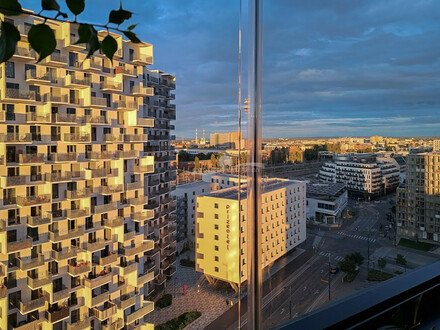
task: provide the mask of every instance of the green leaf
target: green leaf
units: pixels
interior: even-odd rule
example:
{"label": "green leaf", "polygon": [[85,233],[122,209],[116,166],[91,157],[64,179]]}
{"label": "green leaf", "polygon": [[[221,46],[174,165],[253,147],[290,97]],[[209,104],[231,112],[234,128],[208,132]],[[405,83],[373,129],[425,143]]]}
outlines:
{"label": "green leaf", "polygon": [[91,34],[89,39],[87,43],[87,49],[88,51],[87,58],[89,58],[93,55],[95,51],[99,50],[101,47],[101,45],[98,38],[96,29],[92,26],[90,24],[90,32]]}
{"label": "green leaf", "polygon": [[120,10],[112,10],[109,15],[109,23],[113,23],[119,25],[123,23],[126,20],[130,19],[132,15],[133,14],[129,11],[124,10],[121,5],[119,9]]}
{"label": "green leaf", "polygon": [[128,28],[129,31],[131,31],[138,25],[136,24],[132,24],[134,25],[130,25]]}
{"label": "green leaf", "polygon": [[16,27],[12,24],[7,22],[2,22],[1,25],[0,48],[0,63],[6,62],[10,58],[12,57],[15,51],[17,42],[20,40],[20,34]]}
{"label": "green leaf", "polygon": [[79,39],[78,40],[75,44],[86,43],[88,43],[90,39],[92,32],[91,27],[92,29],[91,25],[87,24],[80,24],[78,28]]}
{"label": "green leaf", "polygon": [[43,0],[41,1],[42,9],[45,10],[54,11],[58,11],[60,10],[60,6],[58,4],[56,0]]}
{"label": "green leaf", "polygon": [[7,16],[16,16],[21,14],[22,10],[22,8],[20,4],[17,0],[2,0],[1,3],[0,13],[2,13]]}
{"label": "green leaf", "polygon": [[46,57],[51,54],[52,54],[56,47],[56,40],[54,32],[49,26],[43,23],[44,24],[33,25],[30,29],[28,35],[28,40],[31,46],[39,55],[38,62],[39,62]]}
{"label": "green leaf", "polygon": [[101,46],[101,49],[105,56],[111,60],[112,61],[114,55],[118,48],[118,46],[117,42],[112,36],[108,35],[103,39]]}
{"label": "green leaf", "polygon": [[85,0],[66,0],[66,3],[69,9],[75,16],[80,14],[84,11],[85,7]]}
{"label": "green leaf", "polygon": [[136,43],[141,43],[141,40],[137,37],[135,33],[131,31],[123,31],[124,34],[131,42]]}

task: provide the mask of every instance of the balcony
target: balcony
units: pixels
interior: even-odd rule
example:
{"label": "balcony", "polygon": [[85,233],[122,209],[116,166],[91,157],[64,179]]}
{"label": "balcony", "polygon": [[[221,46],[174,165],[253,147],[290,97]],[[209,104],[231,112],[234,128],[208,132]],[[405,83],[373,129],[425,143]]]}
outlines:
{"label": "balcony", "polygon": [[130,324],[137,320],[142,318],[146,315],[154,310],[154,303],[149,301],[144,301],[141,308],[140,308],[134,312],[128,315],[127,314],[126,323],[129,324]]}
{"label": "balcony", "polygon": [[116,314],[116,305],[110,302],[108,304],[104,304],[104,306],[99,307],[95,307],[93,308],[93,312],[94,316],[98,318],[101,321],[103,321],[111,317]]}
{"label": "balcony", "polygon": [[44,260],[44,256],[40,254],[35,258],[30,258],[26,259],[18,258],[18,263],[20,270],[25,271],[26,271],[37,268],[44,265],[45,261]]}
{"label": "balcony", "polygon": [[53,291],[53,293],[48,295],[50,299],[51,300],[47,299],[52,303],[54,303],[64,299],[68,299],[70,295],[70,289],[63,285],[59,290],[55,291]]}
{"label": "balcony", "polygon": [[59,262],[60,261],[73,258],[74,257],[81,251],[83,251],[81,249],[77,247],[72,246],[69,248],[65,248],[60,251],[57,251],[53,250],[52,253],[52,258]]}
{"label": "balcony", "polygon": [[78,276],[78,275],[91,272],[91,263],[84,261],[82,262],[78,262],[76,266],[70,265],[68,265],[68,273],[73,276]]}
{"label": "balcony", "polygon": [[93,192],[93,189],[91,188],[86,188],[82,189],[73,191],[69,190],[66,190],[66,198],[69,200],[73,200],[85,198],[90,197],[90,196]]}
{"label": "balcony", "polygon": [[128,284],[132,286],[138,287],[142,286],[147,283],[153,280],[155,276],[154,273],[155,272],[146,272],[148,273],[141,274],[135,278],[131,277],[128,278]]}
{"label": "balcony", "polygon": [[123,140],[123,135],[115,134],[104,134],[103,139],[103,141],[108,142],[122,142]]}
{"label": "balcony", "polygon": [[161,274],[159,275],[153,280],[153,284],[157,285],[161,285],[166,281],[167,277],[165,275]]}
{"label": "balcony", "polygon": [[26,122],[29,123],[50,123],[50,114],[44,114],[36,112],[30,112],[26,113]]}
{"label": "balcony", "polygon": [[73,134],[66,133],[65,135],[64,133],[64,141],[67,142],[89,142],[91,141],[91,137],[90,134],[85,133],[83,134],[77,134],[73,133]]}
{"label": "balcony", "polygon": [[110,255],[103,257],[99,258],[98,263],[101,266],[106,266],[114,263],[117,262],[118,258],[118,254],[114,253],[111,253]]}
{"label": "balcony", "polygon": [[5,134],[2,134],[0,135],[1,139],[0,141],[8,143],[28,143],[32,142],[32,135],[29,133],[9,133]]}
{"label": "balcony", "polygon": [[75,229],[66,230],[58,231],[50,231],[49,234],[50,239],[53,243],[58,242],[65,240],[69,240],[83,235],[84,233],[84,227],[78,227]]}
{"label": "balcony", "polygon": [[113,107],[119,110],[124,111],[129,111],[138,110],[139,106],[140,105],[136,102],[134,101],[122,100],[117,101],[119,102],[114,102]]}
{"label": "balcony", "polygon": [[135,96],[153,96],[154,94],[154,88],[150,87],[146,87],[139,85],[137,86],[133,86],[131,90],[131,94]]}
{"label": "balcony", "polygon": [[29,313],[45,306],[45,301],[46,303],[44,296],[40,296],[42,297],[33,300],[22,302],[24,301],[20,301],[19,306],[19,310],[22,315],[25,315]]}
{"label": "balcony", "polygon": [[118,154],[120,158],[135,158],[139,157],[139,151],[137,150],[128,150],[124,151],[118,151]]}
{"label": "balcony", "polygon": [[[148,65],[152,65],[153,63],[153,56],[147,54],[148,50],[146,49],[145,49],[147,52],[141,51],[143,50],[138,49],[130,57],[131,62],[136,65],[140,65],[143,66]],[[144,48],[148,48],[150,47],[146,47]]]}
{"label": "balcony", "polygon": [[59,163],[66,162],[73,162],[77,160],[77,154],[75,153],[58,153],[56,154],[52,154],[48,155],[48,161],[51,161]]}
{"label": "balcony", "polygon": [[83,208],[71,209],[66,210],[66,214],[67,218],[72,219],[89,216],[90,214],[90,209],[87,207]]}
{"label": "balcony", "polygon": [[69,307],[66,306],[66,307],[59,308],[58,310],[54,310],[51,312],[50,310],[46,312],[46,317],[49,322],[53,324],[58,322],[69,317],[70,316],[69,311]]}
{"label": "balcony", "polygon": [[69,330],[87,330],[91,329],[91,319],[88,315],[84,315],[81,319],[76,321],[77,322],[66,323],[66,329]]}
{"label": "balcony", "polygon": [[154,127],[154,119],[152,118],[142,118],[138,117],[137,120],[137,126],[150,127]]}
{"label": "balcony", "polygon": [[0,177],[1,179],[2,186],[6,187],[10,187],[22,185],[26,185],[27,183],[27,176],[23,175],[21,176],[14,176]]}
{"label": "balcony", "polygon": [[12,58],[12,60],[28,62],[29,61],[35,61],[36,57],[35,52],[33,49],[22,47],[17,47],[14,54]]}
{"label": "balcony", "polygon": [[110,296],[108,291],[102,290],[100,294],[98,294],[93,297],[92,298],[92,307],[103,304],[104,302],[109,300]]}
{"label": "balcony", "polygon": [[97,97],[91,96],[90,99],[90,106],[93,107],[104,108],[108,106],[107,99],[102,97]]}
{"label": "balcony", "polygon": [[100,193],[103,195],[110,195],[115,193],[119,193],[123,191],[123,185],[121,184],[116,184],[114,185],[105,185],[100,187]]}
{"label": "balcony", "polygon": [[154,248],[154,241],[148,240],[145,241],[137,246],[127,248],[127,247],[121,249],[123,254],[128,257],[145,252]]}
{"label": "balcony", "polygon": [[141,134],[137,135],[133,134],[128,134],[124,135],[124,141],[127,142],[147,142],[148,138],[148,135]]}
{"label": "balcony", "polygon": [[109,219],[104,219],[103,221],[103,225],[108,228],[116,228],[122,226],[124,223],[124,218],[122,217],[113,217]]}
{"label": "balcony", "polygon": [[136,233],[136,231],[132,230],[134,231],[126,232],[124,234],[124,242],[127,241],[131,240],[135,237]]}
{"label": "balcony", "polygon": [[102,91],[107,92],[123,92],[123,88],[121,83],[112,81],[111,80],[107,80],[103,82],[102,81],[100,87]]}
{"label": "balcony", "polygon": [[171,276],[175,274],[176,270],[176,266],[172,265],[170,266],[165,271],[165,273],[167,276]]}
{"label": "balcony", "polygon": [[148,202],[148,197],[144,196],[140,196],[135,198],[130,198],[129,200],[129,204],[133,206],[141,205],[149,203]]}
{"label": "balcony", "polygon": [[69,98],[67,94],[65,94],[61,95],[59,91],[58,93],[54,94],[48,94],[47,97],[47,101],[56,104],[65,104],[69,103]]}
{"label": "balcony", "polygon": [[64,86],[68,88],[85,88],[90,87],[91,83],[90,79],[86,78],[78,78],[73,75],[67,75],[65,78],[64,82]]}
{"label": "balcony", "polygon": [[155,169],[154,170],[154,165],[136,165],[134,166],[133,167],[133,172],[137,174],[137,173],[141,174],[142,173],[154,173]]}
{"label": "balcony", "polygon": [[89,153],[88,158],[92,160],[115,160],[119,159],[119,153],[115,151],[102,151],[98,152],[94,151]]}
{"label": "balcony", "polygon": [[89,252],[93,253],[104,249],[106,245],[107,245],[113,242],[102,239],[97,239],[93,242],[85,242],[83,248]]}
{"label": "balcony", "polygon": [[53,173],[47,173],[45,176],[45,180],[48,182],[54,183],[59,182],[64,182],[71,181],[72,179],[72,174],[69,172],[57,172]]}
{"label": "balcony", "polygon": [[67,64],[67,56],[54,52],[56,53],[53,53],[44,59],[43,62],[44,63],[49,66],[60,67],[66,66]]}
{"label": "balcony", "polygon": [[135,182],[127,183],[125,183],[125,190],[131,190],[142,189],[143,187],[143,182],[139,181]]}
{"label": "balcony", "polygon": [[126,294],[121,296],[116,302],[117,305],[119,309],[123,310],[136,304],[136,296],[133,292],[133,294]]}
{"label": "balcony", "polygon": [[77,115],[73,114],[62,114],[56,113],[58,114],[52,114],[51,118],[52,122],[52,123],[63,124],[76,124],[78,123],[78,119]]}
{"label": "balcony", "polygon": [[30,289],[35,290],[52,283],[52,274],[47,272],[45,274],[35,278],[29,277],[27,277],[27,284]]}
{"label": "balcony", "polygon": [[110,202],[110,203],[93,206],[92,207],[92,213],[96,215],[97,214],[106,213],[117,209],[117,202]]}
{"label": "balcony", "polygon": [[10,323],[8,325],[8,329],[17,330],[32,330],[39,329],[40,326],[44,319],[36,319],[33,317],[31,317],[31,321],[23,321],[15,325]]}
{"label": "balcony", "polygon": [[44,154],[19,154],[18,160],[19,164],[31,164],[44,163]]}
{"label": "balcony", "polygon": [[32,238],[28,236],[29,237],[24,238],[17,241],[7,242],[7,251],[8,255],[10,253],[16,252],[20,250],[28,249],[32,248]]}
{"label": "balcony", "polygon": [[116,330],[120,329],[124,326],[124,322],[123,319],[119,318],[114,322],[110,324],[105,325],[101,325],[101,329],[104,330]]}
{"label": "balcony", "polygon": [[125,277],[126,277],[131,274],[136,273],[137,273],[138,265],[139,264],[135,261],[131,261],[130,263],[126,264],[121,264],[119,267],[119,275]]}
{"label": "balcony", "polygon": [[154,210],[142,210],[142,211],[132,214],[132,217],[133,221],[137,221],[138,222],[152,219],[155,217],[155,213]]}
{"label": "balcony", "polygon": [[50,77],[50,73],[48,71],[39,69],[30,69],[32,70],[27,70],[25,75],[26,79],[27,84],[49,84],[51,81]]}
{"label": "balcony", "polygon": [[100,115],[93,115],[95,116],[89,115],[87,115],[83,117],[83,122],[85,123],[102,124],[107,124],[108,122],[106,116]]}
{"label": "balcony", "polygon": [[82,70],[89,72],[94,72],[102,70],[102,60],[95,58],[87,58],[89,59],[85,59],[82,63]]}
{"label": "balcony", "polygon": [[98,169],[91,169],[91,176],[92,178],[113,177],[118,176],[118,169],[116,168],[106,169],[108,168],[102,168]]}

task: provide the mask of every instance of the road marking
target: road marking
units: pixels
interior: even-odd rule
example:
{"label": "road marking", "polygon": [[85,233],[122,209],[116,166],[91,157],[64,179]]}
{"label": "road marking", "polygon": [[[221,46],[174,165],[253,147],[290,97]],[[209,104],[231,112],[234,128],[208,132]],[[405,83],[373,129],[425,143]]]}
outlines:
{"label": "road marking", "polygon": [[324,279],[320,279],[321,282],[328,283],[328,281]]}
{"label": "road marking", "polygon": [[376,242],[376,238],[369,238],[365,236],[350,234],[349,234],[344,231],[339,231],[341,232],[337,232],[338,234],[342,236],[347,237],[363,240],[373,242],[373,243]]}

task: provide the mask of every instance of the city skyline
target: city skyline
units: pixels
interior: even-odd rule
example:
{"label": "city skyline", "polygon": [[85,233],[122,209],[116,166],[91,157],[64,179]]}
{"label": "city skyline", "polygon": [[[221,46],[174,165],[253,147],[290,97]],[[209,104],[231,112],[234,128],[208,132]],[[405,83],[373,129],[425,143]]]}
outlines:
{"label": "city skyline", "polygon": [[[281,1],[264,5],[264,54],[263,137],[302,137],[381,134],[385,131],[387,136],[434,136],[440,127],[440,116],[434,113],[440,100],[436,92],[439,85],[437,52],[440,46],[432,40],[437,40],[440,32],[435,15],[440,5],[432,1],[409,3],[400,1],[350,2],[327,3],[321,2],[306,3]],[[233,1],[205,2],[195,0],[183,3],[178,1],[138,3],[125,1],[124,7],[135,12],[132,23],[140,23],[135,29],[140,38],[155,45],[154,51],[159,59],[154,66],[176,75],[179,98],[177,105],[180,110],[178,117],[177,138],[194,136],[194,123],[210,132],[223,132],[237,129],[237,87],[238,3]],[[99,1],[87,4],[90,9],[80,16],[81,20],[105,22],[107,13],[97,9],[104,5],[109,8],[118,8],[119,1]],[[40,4],[27,0],[22,2],[24,7],[35,10]]]}

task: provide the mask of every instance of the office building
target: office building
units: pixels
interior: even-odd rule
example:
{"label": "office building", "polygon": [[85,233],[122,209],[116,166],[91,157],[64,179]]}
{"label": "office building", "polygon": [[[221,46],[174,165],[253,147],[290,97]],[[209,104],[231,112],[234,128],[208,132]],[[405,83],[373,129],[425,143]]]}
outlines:
{"label": "office building", "polygon": [[332,226],[340,226],[344,210],[346,209],[348,201],[348,193],[344,183],[325,183],[307,182],[307,218],[310,222]]}
{"label": "office building", "polygon": [[241,135],[241,140],[243,145],[242,133],[234,132],[229,132],[225,133],[214,133],[210,134],[210,145],[213,146],[229,148],[238,148],[239,144],[239,138]]}
{"label": "office building", "polygon": [[[175,244],[169,234],[172,230],[165,210],[170,182],[175,175],[175,170],[166,166],[162,157],[172,157],[159,147],[158,153],[152,152],[153,145],[169,145],[169,121],[175,119],[175,107],[168,102],[174,98],[169,92],[174,86],[174,77],[147,68],[153,61],[153,45],[146,43],[136,44],[125,40],[119,35],[111,33],[119,45],[112,63],[99,52],[87,60],[85,44],[76,44],[78,33],[76,24],[49,21],[57,38],[57,49],[40,63],[36,63],[36,54],[29,46],[26,35],[32,23],[42,21],[32,16],[18,16],[13,19],[1,18],[16,25],[22,34],[14,56],[6,63],[0,64],[0,186],[2,197],[0,204],[0,249],[2,285],[0,289],[0,329],[122,329],[148,328],[143,318],[154,309],[154,304],[148,297],[163,286],[174,258]],[[155,177],[162,180],[153,193],[149,186]],[[109,32],[101,31],[98,35],[102,40]]]}
{"label": "office building", "polygon": [[[240,207],[238,201],[238,188],[234,187],[213,192],[208,195],[197,197],[196,216],[196,270],[204,274],[208,281],[212,283],[218,280],[230,283],[233,288],[247,279],[247,223],[246,218],[247,202],[246,185],[241,190]],[[304,241],[306,237],[306,182],[276,179],[267,179],[262,185],[262,222],[263,262],[262,267],[266,267]],[[242,220],[238,219],[239,207],[242,211]]]}
{"label": "office building", "polygon": [[409,154],[407,157],[407,176],[406,185],[397,189],[397,205],[396,209],[397,231],[397,236],[438,244],[440,231],[440,152],[428,153]]}

